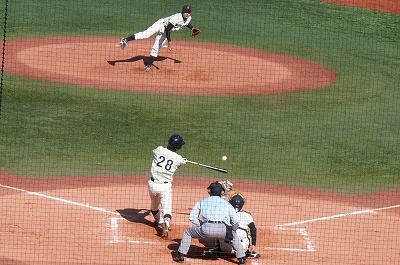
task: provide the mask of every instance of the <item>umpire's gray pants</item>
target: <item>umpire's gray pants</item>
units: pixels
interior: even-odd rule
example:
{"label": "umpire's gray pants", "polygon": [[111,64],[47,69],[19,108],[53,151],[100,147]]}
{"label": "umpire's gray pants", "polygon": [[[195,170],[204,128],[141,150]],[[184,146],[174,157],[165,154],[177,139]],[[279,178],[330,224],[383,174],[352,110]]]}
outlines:
{"label": "umpire's gray pants", "polygon": [[[224,223],[205,223],[200,226],[195,226],[187,228],[184,234],[179,247],[178,251],[183,254],[186,255],[188,252],[191,244],[192,238],[201,239],[219,239],[226,240],[226,227]],[[232,244],[234,251],[235,249],[235,254],[237,258],[241,258],[245,256],[245,254],[240,241],[235,231],[233,231],[233,237]]]}

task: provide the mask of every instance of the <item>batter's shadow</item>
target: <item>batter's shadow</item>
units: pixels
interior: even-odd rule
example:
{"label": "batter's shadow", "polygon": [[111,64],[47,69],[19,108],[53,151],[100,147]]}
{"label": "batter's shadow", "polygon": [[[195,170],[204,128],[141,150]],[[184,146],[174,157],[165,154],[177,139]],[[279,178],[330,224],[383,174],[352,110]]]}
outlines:
{"label": "batter's shadow", "polygon": [[[113,66],[114,66],[118,63],[130,63],[139,61],[143,61],[143,65],[145,66],[151,64],[152,62],[152,60],[150,56],[146,56],[140,55],[139,56],[135,56],[131,58],[119,60],[108,60],[107,63]],[[181,63],[183,62],[179,60],[174,58],[161,56],[159,56],[153,59],[154,62],[162,61],[167,60],[171,60],[175,63]],[[157,69],[159,70],[159,66],[158,68],[154,63],[152,65]]]}
{"label": "batter's shadow", "polygon": [[116,210],[123,218],[130,222],[132,222],[144,224],[153,227],[153,222],[150,221],[145,218],[147,216],[151,213],[148,209],[142,209],[124,208],[126,209],[122,209]]}
{"label": "batter's shadow", "polygon": [[161,237],[162,233],[162,230],[160,226],[154,225],[154,222],[147,220],[146,217],[147,216],[151,214],[151,211],[147,209],[142,209],[124,208],[126,209],[122,209],[116,210],[123,218],[130,222],[139,223],[149,226],[154,228],[156,232],[156,235]]}

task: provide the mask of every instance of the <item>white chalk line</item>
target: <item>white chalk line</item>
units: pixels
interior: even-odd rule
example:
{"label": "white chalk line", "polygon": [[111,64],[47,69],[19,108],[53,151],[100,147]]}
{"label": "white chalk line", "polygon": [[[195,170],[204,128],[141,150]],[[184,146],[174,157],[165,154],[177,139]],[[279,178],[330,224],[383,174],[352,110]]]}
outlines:
{"label": "white chalk line", "polygon": [[307,229],[305,228],[295,228],[291,227],[275,226],[275,229],[285,231],[293,231],[298,234],[300,234],[303,239],[303,243],[305,247],[306,248],[300,248],[280,247],[265,247],[262,249],[271,250],[289,251],[296,252],[315,252],[316,248],[313,241],[309,235]]}
{"label": "white chalk line", "polygon": [[[394,206],[382,207],[380,208],[363,210],[346,213],[323,217],[306,220],[302,221],[283,224],[277,225],[275,227],[281,230],[288,230],[289,227],[314,222],[327,220],[355,215],[364,214],[373,214],[377,212],[400,207],[400,205],[392,205]],[[103,208],[92,206],[88,204],[76,202],[69,200],[56,197],[37,192],[33,192],[18,188],[0,184],[0,188],[1,187],[14,190],[32,195],[41,197],[69,204],[86,208],[97,211],[111,214],[121,216],[118,212],[108,210]],[[112,244],[119,243],[124,243],[126,242],[136,244],[154,244],[154,242],[146,241],[140,241],[120,236],[118,229],[118,220],[126,220],[123,218],[110,218],[111,240],[108,242]],[[305,249],[297,248],[290,248],[264,247],[264,249],[269,249],[289,251],[310,252],[315,252],[316,249],[312,240],[308,233],[306,228],[291,228],[290,230],[294,231],[302,236],[305,242]]]}
{"label": "white chalk line", "polygon": [[[118,212],[108,210],[103,208],[97,207],[92,206],[88,204],[76,202],[69,200],[56,197],[37,192],[33,192],[22,189],[9,186],[0,184],[0,187],[18,191],[24,193],[31,195],[37,196],[53,200],[72,205],[82,207],[101,212],[121,216]],[[111,218],[111,223],[109,227],[111,231],[111,240],[108,242],[113,244],[118,243],[123,243],[127,242],[135,244],[150,244],[150,242],[145,241],[141,241],[130,238],[120,236],[118,232],[118,224],[116,220],[122,219],[123,220],[127,220],[123,218]]]}
{"label": "white chalk line", "polygon": [[366,214],[374,214],[377,212],[400,207],[400,205],[395,205],[391,206],[373,209],[369,209],[345,213],[335,215],[323,217],[311,219],[302,221],[289,223],[278,225],[276,226],[281,227],[295,226],[297,225],[309,223],[314,222],[327,220],[355,215]]}
{"label": "white chalk line", "polygon": [[316,218],[311,219],[297,222],[293,222],[284,224],[277,225],[274,227],[280,230],[285,230],[294,231],[302,236],[306,247],[304,249],[294,248],[279,248],[267,247],[263,249],[266,249],[282,250],[289,251],[313,252],[317,251],[313,241],[309,235],[306,228],[298,228],[294,226],[315,222],[328,220],[338,218],[346,217],[354,215],[367,214],[376,214],[377,212],[391,209],[400,207],[400,205],[394,205],[392,206],[384,207],[372,209],[368,209],[339,214],[335,215]]}
{"label": "white chalk line", "polygon": [[155,242],[147,241],[142,241],[133,239],[130,237],[128,237],[120,235],[119,230],[119,220],[126,220],[125,218],[117,217],[111,217],[110,220],[111,238],[108,243],[113,244],[126,243],[137,244],[141,244],[152,245],[156,244]]}
{"label": "white chalk line", "polygon": [[119,215],[119,213],[102,208],[98,207],[91,206],[88,204],[81,203],[77,202],[52,196],[37,192],[33,192],[22,189],[17,188],[0,184],[0,187],[6,188],[18,191],[32,195],[38,196],[57,201],[72,205],[79,206],[106,213],[117,215]]}

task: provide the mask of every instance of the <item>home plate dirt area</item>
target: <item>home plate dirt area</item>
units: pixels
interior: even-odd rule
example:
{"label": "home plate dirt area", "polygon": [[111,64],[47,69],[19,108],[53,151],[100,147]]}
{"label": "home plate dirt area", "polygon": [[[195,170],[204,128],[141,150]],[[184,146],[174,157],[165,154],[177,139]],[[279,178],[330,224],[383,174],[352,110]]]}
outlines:
{"label": "home plate dirt area", "polygon": [[[152,217],[148,210],[150,202],[147,191],[147,177],[140,176],[120,177],[63,177],[40,179],[34,179],[2,172],[0,176],[0,196],[3,218],[0,219],[1,230],[0,245],[2,250],[0,260],[1,264],[136,264],[177,264],[172,261],[171,253],[177,249],[185,228],[189,226],[188,215],[195,202],[207,195],[205,183],[211,181],[202,179],[183,177],[176,177],[174,181],[174,202],[173,220],[169,239],[165,240],[160,237],[160,230],[152,226]],[[242,192],[247,198],[246,210],[252,213],[257,225],[258,231],[257,251],[262,254],[262,258],[249,260],[247,264],[387,264],[398,264],[400,260],[400,230],[398,226],[400,222],[400,191],[396,191],[360,196],[349,196],[292,187],[272,186],[246,182],[234,181],[236,191]],[[236,259],[224,258],[212,260],[202,253],[212,246],[212,242],[202,242],[194,239],[185,264],[235,264]]]}

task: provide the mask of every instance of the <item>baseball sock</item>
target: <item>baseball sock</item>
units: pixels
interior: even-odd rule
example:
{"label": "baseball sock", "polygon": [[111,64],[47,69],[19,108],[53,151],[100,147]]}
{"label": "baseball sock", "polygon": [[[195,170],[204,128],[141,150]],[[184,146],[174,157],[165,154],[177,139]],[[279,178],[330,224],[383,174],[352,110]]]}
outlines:
{"label": "baseball sock", "polygon": [[130,36],[126,38],[125,38],[127,42],[134,40],[135,40],[135,35],[134,34]]}

